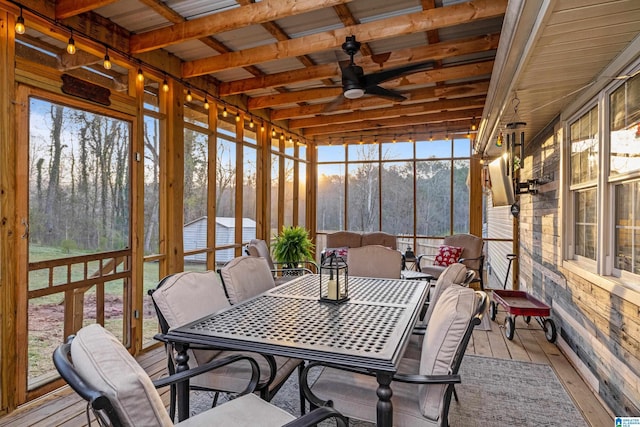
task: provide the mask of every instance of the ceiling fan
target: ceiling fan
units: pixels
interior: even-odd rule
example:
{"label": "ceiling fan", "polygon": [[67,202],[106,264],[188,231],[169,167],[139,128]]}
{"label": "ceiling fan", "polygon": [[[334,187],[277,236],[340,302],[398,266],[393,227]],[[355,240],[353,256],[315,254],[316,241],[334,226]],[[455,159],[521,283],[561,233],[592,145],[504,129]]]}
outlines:
{"label": "ceiling fan", "polygon": [[350,57],[350,61],[339,61],[342,77],[343,96],[348,99],[355,99],[360,98],[366,94],[372,95],[397,101],[404,101],[406,97],[395,91],[383,88],[379,84],[412,72],[433,68],[434,62],[430,61],[413,64],[381,71],[365,75],[362,68],[354,63],[354,56],[360,49],[361,43],[357,41],[355,36],[347,36],[345,43],[342,44],[343,51]]}

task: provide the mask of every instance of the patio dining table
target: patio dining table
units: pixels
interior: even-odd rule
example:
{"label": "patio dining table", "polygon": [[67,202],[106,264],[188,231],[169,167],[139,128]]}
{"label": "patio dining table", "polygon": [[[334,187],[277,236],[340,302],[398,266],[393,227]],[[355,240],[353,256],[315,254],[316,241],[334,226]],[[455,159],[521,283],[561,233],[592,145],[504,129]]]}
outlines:
{"label": "patio dining table", "polygon": [[[375,374],[378,383],[377,426],[393,426],[393,417],[391,381],[410,338],[413,327],[427,296],[429,285],[426,281],[413,280],[349,277],[349,300],[340,305],[319,301],[319,275],[308,274],[233,306],[171,331],[164,337],[177,348],[177,371],[188,369],[188,346],[194,344],[283,356],[365,369]],[[189,412],[188,381],[179,384],[178,397],[178,410],[179,420],[187,419]]]}

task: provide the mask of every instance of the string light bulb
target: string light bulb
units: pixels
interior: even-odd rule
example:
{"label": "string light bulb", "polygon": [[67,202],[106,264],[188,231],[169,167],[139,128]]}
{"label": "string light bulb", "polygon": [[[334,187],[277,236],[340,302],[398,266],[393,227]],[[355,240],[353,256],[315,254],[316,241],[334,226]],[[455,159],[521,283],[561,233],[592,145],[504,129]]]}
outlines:
{"label": "string light bulb", "polygon": [[187,93],[185,98],[187,102],[191,102],[193,99],[190,89],[189,90],[188,88]]}
{"label": "string light bulb", "polygon": [[252,117],[249,123],[250,130],[251,129],[253,129],[255,125],[253,119]]}
{"label": "string light bulb", "polygon": [[235,117],[235,121],[238,122],[240,122],[241,117],[240,116],[239,112],[237,112]]}
{"label": "string light bulb", "polygon": [[105,54],[103,63],[103,67],[107,70],[109,70],[112,68],[112,64],[110,60],[110,58],[108,54],[108,48],[105,48]]}
{"label": "string light bulb", "polygon": [[205,109],[205,110],[209,110],[210,106],[206,96],[205,94],[204,101],[203,105]]}
{"label": "string light bulb", "polygon": [[143,72],[141,68],[138,68],[137,75],[137,80],[140,82],[144,82],[145,78]]}
{"label": "string light bulb", "polygon": [[162,84],[162,89],[166,94],[169,90],[169,87],[168,82],[166,78],[167,77],[165,77]]}
{"label": "string light bulb", "polygon": [[20,15],[17,17],[15,25],[15,33],[20,34],[20,35],[24,34],[26,30],[25,25],[25,23],[22,12],[22,6],[20,9]]}
{"label": "string light bulb", "polygon": [[71,55],[75,54],[77,49],[76,50],[75,41],[73,37],[73,30],[71,30],[70,37],[68,41],[68,44],[66,48],[66,51]]}
{"label": "string light bulb", "polygon": [[394,142],[394,145],[397,141],[396,137],[394,134],[392,141],[393,144]]}
{"label": "string light bulb", "polygon": [[277,134],[275,129],[273,130],[272,131],[272,137],[276,137]]}
{"label": "string light bulb", "polygon": [[264,132],[265,131],[265,127],[263,122],[261,125],[261,132]]}
{"label": "string light bulb", "polygon": [[280,139],[282,140],[286,139],[285,138],[283,131],[280,136]]}
{"label": "string light bulb", "polygon": [[228,112],[226,106],[224,106],[222,114],[222,115],[225,119],[228,115]]}

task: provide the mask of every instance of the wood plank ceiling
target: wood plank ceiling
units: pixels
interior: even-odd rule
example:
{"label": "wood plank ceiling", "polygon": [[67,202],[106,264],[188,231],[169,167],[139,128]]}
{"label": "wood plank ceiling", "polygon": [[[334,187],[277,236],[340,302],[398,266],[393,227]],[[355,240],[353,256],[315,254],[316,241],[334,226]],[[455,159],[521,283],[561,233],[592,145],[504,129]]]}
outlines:
{"label": "wood plank ceiling", "polygon": [[[318,144],[379,140],[383,141],[450,137],[456,134],[471,134],[479,122],[488,90],[507,0],[393,0],[212,0],[57,0],[55,7],[56,19],[62,20],[81,15],[105,18],[130,33],[129,53],[133,56],[163,48],[182,60],[180,79],[186,82],[197,76],[208,76],[217,82],[216,97],[245,108],[252,114],[259,114]],[[398,101],[367,94],[358,99],[344,99],[339,61],[349,60],[341,48],[347,36],[355,36],[362,46],[353,59],[367,74],[431,60],[429,69],[406,74],[384,82],[379,86],[399,92],[406,100]]]}

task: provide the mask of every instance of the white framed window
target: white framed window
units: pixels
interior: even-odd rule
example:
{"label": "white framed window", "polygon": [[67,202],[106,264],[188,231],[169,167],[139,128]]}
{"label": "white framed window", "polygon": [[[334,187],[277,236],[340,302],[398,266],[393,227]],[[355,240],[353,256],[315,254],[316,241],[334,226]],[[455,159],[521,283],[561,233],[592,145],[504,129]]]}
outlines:
{"label": "white framed window", "polygon": [[600,141],[598,129],[598,105],[590,108],[569,123],[569,129],[568,136],[570,144],[570,157],[569,161],[570,179],[570,187],[573,224],[573,230],[571,230],[573,252],[569,254],[570,258],[597,261],[597,230],[598,210],[597,189],[599,166],[599,153]]}
{"label": "white framed window", "polygon": [[636,282],[640,272],[640,73],[622,83],[612,91],[608,97],[609,113],[609,170],[608,181],[612,201],[613,213],[612,217],[613,231],[611,246],[613,274],[622,278],[635,276]]}
{"label": "white framed window", "polygon": [[[631,77],[614,81],[566,122],[566,147],[565,178],[567,193],[565,199],[564,216],[567,224],[565,260],[568,266],[575,265],[578,271],[585,269],[606,281],[610,280],[640,292],[640,73],[632,71],[628,73]],[[640,64],[635,64],[637,70]]]}

